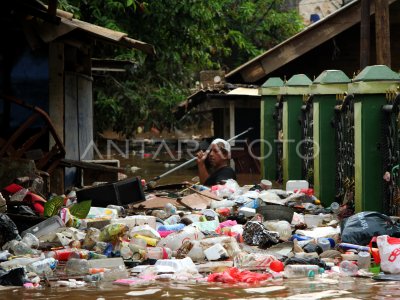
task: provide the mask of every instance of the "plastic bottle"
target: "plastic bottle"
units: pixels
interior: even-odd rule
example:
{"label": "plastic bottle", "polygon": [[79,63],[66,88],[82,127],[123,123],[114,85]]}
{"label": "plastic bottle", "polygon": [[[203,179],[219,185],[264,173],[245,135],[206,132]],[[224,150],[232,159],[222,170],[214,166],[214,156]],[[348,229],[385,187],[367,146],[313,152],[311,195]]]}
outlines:
{"label": "plastic bottle", "polygon": [[171,258],[172,254],[172,250],[166,247],[147,247],[146,250],[146,257],[149,259],[167,259]]}
{"label": "plastic bottle", "polygon": [[365,251],[360,251],[358,254],[357,258],[357,262],[359,269],[362,269],[369,270],[369,269],[371,265],[371,255],[369,252]]}
{"label": "plastic bottle", "polygon": [[86,259],[82,259],[72,258],[67,261],[65,268],[67,275],[84,275],[89,274],[89,264],[87,260]]}
{"label": "plastic bottle", "polygon": [[340,272],[342,275],[349,276],[353,276],[357,274],[359,268],[358,267],[356,264],[350,261],[346,260],[343,260],[339,265]]}
{"label": "plastic bottle", "polygon": [[287,278],[309,277],[314,277],[316,273],[317,274],[318,274],[320,267],[317,265],[286,265],[284,269],[284,276]]}
{"label": "plastic bottle", "polygon": [[58,261],[53,258],[46,258],[41,260],[31,263],[26,266],[27,271],[37,273],[35,274],[41,275],[45,274],[46,275],[50,275],[52,274],[54,269],[56,268]]}
{"label": "plastic bottle", "polygon": [[158,231],[177,231],[182,230],[185,226],[184,224],[180,223],[177,224],[169,225],[168,224],[162,225],[157,228]]}
{"label": "plastic bottle", "polygon": [[369,250],[370,250],[368,246],[363,246],[354,244],[346,243],[339,243],[338,246],[339,247],[344,250],[355,249],[353,250],[361,251],[365,251],[369,252]]}
{"label": "plastic bottle", "polygon": [[36,249],[39,247],[39,240],[36,236],[29,232],[25,234],[22,240],[22,242],[25,242],[28,246],[28,247]]}

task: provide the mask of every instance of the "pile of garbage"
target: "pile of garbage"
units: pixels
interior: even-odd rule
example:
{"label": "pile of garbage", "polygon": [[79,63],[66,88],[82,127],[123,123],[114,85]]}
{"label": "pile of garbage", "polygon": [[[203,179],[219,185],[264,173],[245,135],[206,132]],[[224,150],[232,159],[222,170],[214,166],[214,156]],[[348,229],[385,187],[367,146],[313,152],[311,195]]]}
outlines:
{"label": "pile of garbage", "polygon": [[[194,184],[191,189],[201,192],[205,191],[213,195],[207,207],[200,210],[183,208],[167,202],[162,208],[145,209],[141,214],[128,213],[127,207],[112,205],[105,207],[94,207],[88,202],[77,202],[75,192],[41,201],[31,190],[13,185],[3,189],[4,197],[0,194],[0,207],[4,208],[0,214],[1,221],[0,248],[0,285],[13,285],[33,288],[48,285],[75,287],[108,282],[118,285],[138,285],[151,283],[159,279],[196,282],[201,281],[211,282],[261,284],[279,278],[350,276],[374,277],[400,273],[400,264],[397,260],[400,231],[396,218],[392,218],[378,212],[361,212],[354,215],[351,205],[334,203],[325,208],[306,184],[283,190],[273,189],[268,181],[263,181],[258,185],[240,187],[235,180],[228,180],[225,185],[219,185],[209,188]],[[27,198],[36,200],[24,210],[34,209],[44,217],[42,221],[21,232],[6,213],[10,200],[26,202]]]}

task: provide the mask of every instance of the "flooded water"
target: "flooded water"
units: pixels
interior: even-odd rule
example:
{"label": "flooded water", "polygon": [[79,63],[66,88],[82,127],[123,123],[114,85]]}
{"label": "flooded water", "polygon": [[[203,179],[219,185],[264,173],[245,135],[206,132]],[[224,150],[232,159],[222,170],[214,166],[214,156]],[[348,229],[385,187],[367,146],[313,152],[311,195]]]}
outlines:
{"label": "flooded water", "polygon": [[[375,281],[368,278],[336,277],[321,278],[318,274],[315,278],[287,279],[277,279],[269,281],[262,285],[209,283],[203,282],[179,282],[162,280],[139,286],[118,286],[108,282],[90,284],[82,288],[75,288],[57,287],[55,282],[51,282],[51,286],[38,289],[26,289],[19,287],[0,287],[0,299],[98,299],[160,299],[164,298],[175,299],[302,299],[400,299],[400,285],[396,282],[389,282]],[[142,158],[138,156],[132,156],[128,160],[114,155],[113,159],[120,159],[122,167],[138,167],[133,175],[142,177],[148,181],[164,173],[183,162],[172,162],[161,159],[157,161],[151,158]],[[180,169],[164,177],[158,181],[158,185],[189,181],[198,174],[194,163],[193,166]],[[257,183],[260,179],[258,174],[240,174],[238,180],[240,185]]]}
{"label": "flooded water", "polygon": [[284,299],[382,299],[400,299],[400,287],[397,282],[381,282],[363,278],[342,277],[342,278],[288,279],[274,280],[261,286],[244,284],[237,285],[212,283],[181,283],[161,281],[147,285],[131,287],[118,286],[107,283],[97,284],[78,289],[54,287],[32,290],[21,288],[11,288],[1,291],[1,299],[126,299],[160,299],[164,298],[173,299]]}
{"label": "flooded water", "polygon": [[[140,156],[134,156],[132,155],[127,159],[117,156],[112,158],[120,160],[121,167],[128,168],[136,171],[129,173],[129,176],[139,176],[147,181],[147,182],[158,176],[162,175],[175,168],[179,169],[163,177],[157,181],[158,185],[178,183],[186,181],[191,182],[193,178],[197,176],[197,167],[195,162],[181,168],[178,168],[182,164],[187,160],[173,161],[166,155],[160,155],[155,159],[148,157],[143,158]],[[260,182],[260,174],[238,174],[238,183],[241,185],[248,185],[255,184]],[[186,159],[189,160],[190,156]]]}

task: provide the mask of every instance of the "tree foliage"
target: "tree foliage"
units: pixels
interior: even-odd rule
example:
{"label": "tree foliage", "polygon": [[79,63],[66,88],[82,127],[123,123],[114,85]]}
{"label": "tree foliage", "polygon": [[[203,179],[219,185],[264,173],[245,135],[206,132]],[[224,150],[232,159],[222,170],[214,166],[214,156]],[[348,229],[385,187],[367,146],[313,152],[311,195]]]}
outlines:
{"label": "tree foliage", "polygon": [[125,32],[131,37],[154,45],[157,53],[156,57],[148,57],[139,51],[111,46],[95,47],[93,57],[128,59],[136,63],[123,75],[113,76],[109,74],[96,78],[94,87],[95,105],[95,123],[97,130],[109,128],[131,135],[138,125],[155,126],[161,129],[175,123],[170,109],[189,95],[189,88],[193,87],[201,70],[216,69],[230,70],[244,63],[298,32],[302,27],[301,19],[295,10],[285,10],[285,0],[217,0],[211,1],[187,0],[59,0],[60,8],[74,13],[75,17],[110,29]]}

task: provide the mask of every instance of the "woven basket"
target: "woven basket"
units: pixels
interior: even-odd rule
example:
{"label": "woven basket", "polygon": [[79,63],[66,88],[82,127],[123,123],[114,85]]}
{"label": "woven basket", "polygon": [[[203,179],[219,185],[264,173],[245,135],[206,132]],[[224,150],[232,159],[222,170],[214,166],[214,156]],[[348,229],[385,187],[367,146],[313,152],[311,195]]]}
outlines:
{"label": "woven basket", "polygon": [[266,221],[269,220],[285,220],[291,223],[293,217],[294,211],[292,208],[285,206],[277,204],[268,204],[264,206],[260,206],[256,211],[262,215]]}

